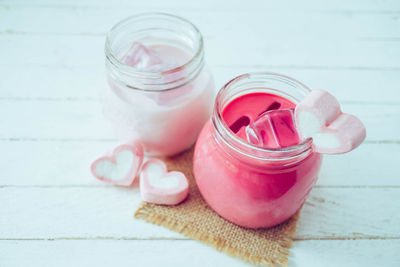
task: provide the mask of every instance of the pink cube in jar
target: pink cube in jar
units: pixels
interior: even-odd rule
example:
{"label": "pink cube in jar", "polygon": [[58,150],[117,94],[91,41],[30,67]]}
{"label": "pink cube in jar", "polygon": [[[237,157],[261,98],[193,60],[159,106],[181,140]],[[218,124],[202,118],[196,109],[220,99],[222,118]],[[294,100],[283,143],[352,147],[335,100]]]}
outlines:
{"label": "pink cube in jar", "polygon": [[[299,140],[291,123],[286,121],[290,116],[290,112],[310,91],[305,85],[287,76],[271,73],[255,73],[242,75],[230,81],[218,93],[211,119],[204,126],[197,141],[194,154],[194,173],[197,185],[202,195],[211,208],[226,220],[241,226],[251,228],[261,228],[274,226],[283,222],[291,217],[301,208],[317,179],[322,159],[321,154],[313,152],[312,139]],[[249,125],[257,125],[259,116],[263,116],[267,110],[281,110],[283,115],[268,117],[268,123],[274,127],[276,133],[260,128],[260,136],[265,139],[266,146],[261,146],[245,140]]]}

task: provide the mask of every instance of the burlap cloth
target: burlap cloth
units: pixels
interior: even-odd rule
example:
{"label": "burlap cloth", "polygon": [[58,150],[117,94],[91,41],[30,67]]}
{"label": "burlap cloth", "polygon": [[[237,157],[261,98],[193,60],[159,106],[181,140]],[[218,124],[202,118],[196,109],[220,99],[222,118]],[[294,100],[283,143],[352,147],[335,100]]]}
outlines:
{"label": "burlap cloth", "polygon": [[141,219],[154,224],[163,226],[191,238],[212,246],[218,250],[239,258],[247,262],[267,266],[277,266],[275,265],[287,266],[289,252],[287,248],[291,247],[296,229],[296,224],[299,216],[298,213],[287,221],[273,228],[252,230],[240,227],[229,222],[220,217],[210,208],[202,197],[196,185],[192,171],[192,167],[193,149],[176,156],[169,158],[163,159],[167,164],[169,171],[176,170],[185,173],[189,181],[190,185],[189,196],[185,201],[176,206],[165,206],[152,204],[143,202],[135,214],[135,218]]}

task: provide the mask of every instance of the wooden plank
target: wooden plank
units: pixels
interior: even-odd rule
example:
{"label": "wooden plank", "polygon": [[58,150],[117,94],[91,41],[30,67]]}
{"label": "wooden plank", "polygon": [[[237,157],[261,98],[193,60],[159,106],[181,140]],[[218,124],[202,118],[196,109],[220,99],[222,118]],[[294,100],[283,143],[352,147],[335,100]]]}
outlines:
{"label": "wooden plank", "polygon": [[0,108],[0,114],[12,114],[13,119],[11,120],[6,117],[0,118],[0,125],[2,125],[0,132],[0,138],[72,138],[86,139],[90,140],[97,139],[109,139],[113,137],[112,131],[108,124],[103,118],[101,106],[97,101],[35,101],[2,101]]}
{"label": "wooden plank", "polygon": [[400,96],[398,92],[400,66],[398,62],[399,21],[400,2],[396,0],[383,1],[367,0],[322,2],[314,0],[305,2],[267,1],[245,5],[242,1],[234,0],[228,5],[209,0],[193,2],[175,0],[163,3],[154,0],[138,3],[130,1],[52,1],[0,0],[0,59],[0,71],[6,78],[0,80],[0,145],[5,156],[0,165],[3,172],[0,181],[0,265],[11,266],[89,266],[131,265],[138,266],[184,266],[190,261],[192,266],[217,265],[242,266],[246,264],[166,229],[132,219],[132,214],[140,202],[137,184],[128,189],[104,186],[90,176],[88,166],[91,158],[116,143],[101,114],[96,95],[98,87],[104,86],[103,57],[104,32],[123,16],[144,11],[168,11],[187,17],[197,24],[205,35],[208,62],[214,71],[218,88],[236,74],[255,70],[269,70],[287,73],[314,88],[329,89],[344,102],[344,110],[360,116],[368,126],[368,143],[348,155],[326,157],[318,183],[303,209],[296,237],[289,266],[400,266],[399,207],[400,189],[395,170],[399,156],[398,121]]}
{"label": "wooden plank", "polygon": [[[88,101],[84,100],[72,101],[10,101],[6,100],[0,101],[0,114],[10,114],[13,120],[6,116],[0,117],[0,140],[17,139],[54,139],[91,140],[108,139],[113,138],[113,133],[107,122],[103,117],[100,104],[96,101]],[[367,128],[367,140],[372,141],[399,141],[400,124],[394,122],[398,121],[400,114],[400,110],[399,105],[375,104],[366,105],[355,103],[346,103],[342,105],[345,112],[352,113],[359,117],[365,124]]]}
{"label": "wooden plank", "polygon": [[94,0],[76,1],[72,2],[68,0],[64,0],[55,2],[50,0],[41,0],[32,2],[28,0],[1,0],[0,3],[6,8],[24,6],[43,7],[71,8],[82,7],[95,9],[96,8],[127,8],[132,7],[155,8],[167,8],[171,6],[175,6],[179,8],[184,8],[199,9],[209,11],[212,9],[225,11],[232,11],[243,10],[256,11],[261,7],[288,10],[317,10],[335,12],[348,12],[351,14],[354,12],[395,12],[400,8],[398,1],[394,0],[377,1],[375,0],[364,0],[346,1],[340,0],[330,1],[326,3],[316,0],[308,0],[300,3],[295,1],[277,1],[269,0],[261,1],[250,4],[244,4],[239,0],[230,1],[229,5],[223,2],[217,2],[210,0],[205,0],[201,2],[191,2],[179,0],[175,0],[165,3],[158,0],[149,0],[145,2],[136,3],[128,0],[108,1],[98,1]]}
{"label": "wooden plank", "polygon": [[127,266],[186,266],[189,261],[191,266],[248,266],[248,264],[219,252],[212,248],[195,241],[189,240],[174,240],[146,241],[130,240],[126,241],[108,240],[79,240],[67,241],[63,240],[61,241],[0,241],[0,255],[1,263],[5,266],[59,266]]}
{"label": "wooden plank", "polygon": [[[114,141],[31,141],[6,141],[2,141],[0,147],[3,151],[7,151],[7,155],[0,163],[0,168],[3,172],[0,182],[0,186],[101,186],[105,185],[92,177],[89,171],[90,162],[103,153],[118,143]],[[325,156],[317,183],[318,186],[349,186],[353,187],[372,186],[400,186],[400,180],[397,173],[393,171],[397,168],[400,148],[400,144],[365,144],[353,152],[343,155]]]}
{"label": "wooden plank", "polygon": [[[266,36],[268,40],[278,39],[283,41],[287,40],[310,39],[314,40],[321,39],[331,40],[335,42],[339,39],[361,40],[390,39],[400,38],[399,28],[400,22],[396,17],[397,14],[382,12],[378,13],[368,12],[349,14],[345,12],[320,12],[313,10],[306,11],[270,8],[260,1],[250,10],[240,8],[231,11],[214,9],[214,5],[208,10],[206,16],[203,8],[193,9],[193,6],[182,8],[176,5],[169,5],[160,9],[159,7],[144,7],[140,6],[105,8],[66,8],[18,6],[7,9],[0,9],[0,16],[2,20],[0,27],[0,32],[4,34],[53,34],[100,35],[104,34],[118,21],[133,14],[152,11],[163,11],[171,13],[187,18],[197,25],[207,38],[216,38],[222,40],[228,37],[232,37],[240,33],[241,37],[252,41],[261,39],[260,36]],[[22,17],[27,19],[23,21],[18,19]],[[48,23],[48,21],[57,21],[57,23]],[[252,30],[248,31],[249,26]]]}
{"label": "wooden plank", "polygon": [[[59,240],[55,241],[31,240],[26,241],[2,240],[0,244],[0,258],[5,266],[61,266],[108,266],[112,265],[125,266],[187,266],[189,261],[191,266],[252,266],[237,259],[217,251],[213,248],[191,240],[151,240]],[[307,267],[322,266],[328,267],[345,266],[398,266],[400,262],[398,251],[400,247],[400,240],[337,240],[333,241],[321,240],[295,242],[289,258],[289,266]]]}
{"label": "wooden plank", "polygon": [[[183,236],[162,227],[155,226],[132,218],[134,211],[140,202],[139,191],[137,184],[131,189],[108,187],[87,188],[77,187],[54,188],[10,187],[0,188],[0,200],[2,204],[0,220],[0,239],[14,239],[93,238],[141,239],[156,238],[183,238]],[[399,238],[400,228],[398,222],[400,218],[398,211],[400,207],[400,188],[314,188],[303,209],[296,236],[297,239],[312,239],[389,238]]]}
{"label": "wooden plank", "polygon": [[[20,186],[28,186],[32,185],[41,186],[101,186],[105,185],[92,176],[89,169],[90,164],[95,158],[109,150],[118,143],[112,141],[98,142],[92,142],[88,141],[80,142],[62,142],[64,141],[46,142],[28,141],[26,142],[2,142],[0,146],[2,150],[7,151],[8,155],[0,163],[0,168],[10,174],[2,176],[0,180],[1,186],[7,185]],[[23,162],[23,168],[20,167]]]}
{"label": "wooden plank", "polygon": [[36,66],[32,67],[25,66],[19,67],[0,67],[0,72],[7,73],[7,79],[0,79],[0,98],[20,98],[24,99],[28,98],[39,99],[54,99],[56,98],[65,100],[79,98],[97,98],[101,87],[107,86],[103,64],[95,68],[43,67]]}
{"label": "wooden plank", "polygon": [[[396,70],[400,69],[398,43],[388,40],[376,42],[369,42],[361,40],[343,40],[339,39],[335,41],[323,39],[290,39],[286,40],[262,38],[248,30],[247,35],[240,37],[236,34],[222,36],[218,38],[209,38],[205,40],[207,59],[211,65],[228,66],[257,66],[267,64],[271,66],[307,66],[316,67],[321,66],[350,68],[365,68],[389,70]],[[104,36],[87,36],[11,35],[1,35],[0,40],[3,48],[0,52],[0,66],[69,66],[92,67],[104,64]],[[381,53],[375,53],[371,51],[385,51]]]}
{"label": "wooden plank", "polygon": [[400,157],[400,144],[394,143],[381,144],[364,144],[355,150],[349,153],[341,155],[324,155],[323,163],[320,172],[319,179],[316,185],[323,186],[399,186],[400,184],[397,173],[393,171],[398,165],[398,160]]}
{"label": "wooden plank", "polygon": [[[363,70],[357,69],[312,69],[301,67],[297,68],[269,66],[256,67],[236,66],[226,67],[210,66],[215,80],[216,90],[218,90],[231,79],[241,74],[252,72],[274,72],[286,74],[297,79],[313,89],[322,88],[331,92],[342,102],[393,103],[400,103],[400,96],[397,92],[400,81],[400,71]],[[0,73],[7,73],[7,79],[0,79],[0,99],[16,99],[27,100],[31,99],[50,100],[97,99],[100,88],[107,86],[103,64],[92,68],[76,67],[43,67],[33,66],[10,67],[0,66]],[[375,96],[379,92],[379,99]]]}
{"label": "wooden plank", "polygon": [[353,267],[358,266],[400,266],[400,257],[398,253],[400,246],[400,240],[394,240],[319,240],[296,242],[291,250],[291,254],[289,258],[289,266],[322,266],[326,267],[349,266]]}
{"label": "wooden plank", "polygon": [[[399,238],[400,226],[398,223],[400,216],[395,215],[396,211],[400,208],[400,188],[394,188],[314,188],[312,193],[303,208],[297,230],[296,237],[302,239],[314,239],[317,237],[323,237],[335,239],[352,238],[381,238],[386,237]],[[387,229],[392,229],[390,234],[381,228],[384,224]]]}
{"label": "wooden plank", "polygon": [[102,237],[111,237],[122,238],[126,237],[141,238],[153,238],[159,236],[166,238],[180,238],[179,234],[138,220],[133,220],[133,214],[140,202],[139,191],[137,184],[134,188],[129,189],[119,188],[66,188],[62,189],[50,188],[0,188],[0,196],[2,200],[0,238],[34,238],[67,237],[91,238]]}
{"label": "wooden plank", "polygon": [[[287,66],[270,66],[267,64],[256,67],[248,66],[226,66],[224,67],[211,65],[211,69],[215,78],[217,89],[219,89],[228,81],[241,74],[255,72],[273,72],[285,74],[298,80],[312,89],[321,89],[328,90],[338,98],[341,103],[346,102],[389,103],[400,103],[400,94],[397,93],[400,82],[400,71],[395,70],[389,71],[376,70],[356,69],[326,68],[322,67],[310,68],[306,66],[299,66],[295,67]],[[379,92],[379,99],[375,96]]]}

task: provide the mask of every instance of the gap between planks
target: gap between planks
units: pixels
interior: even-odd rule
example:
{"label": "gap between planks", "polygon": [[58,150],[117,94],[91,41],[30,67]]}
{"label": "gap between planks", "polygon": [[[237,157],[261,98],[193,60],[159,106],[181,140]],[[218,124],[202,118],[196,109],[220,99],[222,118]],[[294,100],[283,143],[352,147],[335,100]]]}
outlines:
{"label": "gap between planks", "polygon": [[[9,2],[5,1],[1,1],[0,7],[7,11],[13,8],[24,8],[47,9],[70,9],[75,11],[81,9],[102,10],[139,8],[146,9],[152,8],[163,9],[167,8],[169,10],[183,9],[188,11],[205,12],[203,11],[218,13],[224,12],[225,13],[239,12],[246,13],[259,13],[264,12],[257,6],[253,8],[249,5],[245,6],[241,5],[241,10],[236,9],[238,3],[230,5],[236,10],[228,9],[224,4],[223,9],[209,8],[210,3],[207,3],[207,1],[202,1],[202,8],[196,7],[182,6],[174,8],[171,8],[171,4],[167,5],[153,6],[140,5],[122,4],[117,1],[118,4],[105,5],[91,4],[77,5],[61,3],[55,4],[41,3],[32,4],[31,0],[26,2],[22,1],[18,3],[14,1]],[[400,14],[400,10],[394,10],[393,7],[385,9],[366,9],[356,8],[330,9],[304,9],[304,3],[301,10],[297,5],[294,9],[289,10],[305,13],[338,14],[346,15],[365,14],[374,14],[393,15]],[[287,12],[288,8],[286,5],[282,7],[273,7],[274,12]],[[215,5],[215,1],[211,3]],[[242,9],[245,8],[250,7],[249,9]],[[266,1],[270,4],[271,2]],[[363,8],[365,8],[364,4]]]}
{"label": "gap between planks", "polygon": [[[219,64],[209,64],[210,67],[215,68],[231,69],[244,68],[261,69],[259,70],[271,69],[294,70],[317,70],[350,71],[396,71],[394,72],[400,71],[400,67],[391,67],[369,66],[351,66],[329,65],[271,65],[249,64],[238,65],[236,64],[225,65]],[[1,65],[0,61],[0,67],[12,67],[21,68],[21,67],[34,68],[62,69],[74,70],[75,69],[91,69],[92,67],[81,66],[64,64],[48,64],[28,63],[23,66],[19,64],[12,65],[6,64]]]}
{"label": "gap between planks", "polygon": [[[0,241],[77,241],[100,240],[106,240],[135,241],[193,241],[197,241],[192,239],[183,237],[181,238],[174,238],[156,237],[146,238],[124,237],[99,236],[97,237],[69,237],[47,238],[0,238]],[[316,237],[293,238],[294,242],[308,241],[319,240],[378,240],[400,240],[400,236],[385,237],[375,236],[369,236],[351,237],[340,236],[336,237]]]}
{"label": "gap between planks", "polygon": [[[77,33],[71,32],[36,32],[18,31],[12,30],[11,29],[4,31],[0,31],[0,35],[12,35],[33,36],[89,36],[96,36],[105,37],[107,33],[105,32],[75,32]],[[400,37],[394,37],[388,36],[386,37],[362,37],[353,39],[356,41],[369,42],[400,42]]]}
{"label": "gap between planks", "polygon": [[[110,185],[89,185],[81,184],[83,185],[76,184],[78,185],[0,185],[0,188],[113,188],[116,186]],[[364,189],[362,188],[371,189],[400,189],[400,185],[314,185],[313,189],[314,188],[338,189]]]}
{"label": "gap between planks", "polygon": [[[141,5],[134,4],[133,5],[128,2],[122,1],[123,3],[119,1],[115,2],[115,4],[102,4],[84,3],[87,1],[82,1],[82,4],[58,3],[51,2],[51,4],[47,2],[37,3],[32,4],[31,1],[22,2],[8,1],[1,1],[0,7],[7,11],[13,8],[24,8],[47,9],[66,9],[75,11],[88,9],[92,10],[129,9],[137,8],[146,9],[154,9],[154,8],[163,10],[165,9],[170,10],[183,9],[189,11],[204,12],[204,11],[216,13],[224,12],[225,13],[242,12],[261,13],[260,6],[245,5],[243,6],[241,1],[238,9],[238,2],[232,2],[230,6],[225,5],[219,6],[213,1],[202,1],[200,6],[193,7],[193,4],[189,6],[179,6],[180,2],[175,8],[171,8],[171,3],[167,5],[152,5],[152,1],[148,5],[141,3]],[[374,8],[365,9],[367,2],[366,0],[361,7],[349,6],[337,8],[340,5],[335,5],[333,9],[329,4],[327,7],[324,6],[320,8],[314,5],[312,10],[305,8],[305,4],[298,6],[292,4],[292,6],[289,10],[305,13],[337,14],[341,15],[372,14],[395,15],[400,14],[400,10],[396,10],[392,5],[388,5],[382,9],[376,8],[376,5],[370,5]],[[287,12],[288,6],[286,2],[286,5],[272,7],[275,12]],[[266,4],[271,5],[275,1],[265,1]],[[214,8],[209,8],[212,3]]]}
{"label": "gap between planks", "polygon": [[[18,137],[11,137],[7,138],[0,138],[0,142],[114,142],[112,143],[118,142],[118,139],[110,138],[31,138],[27,137],[22,138]],[[400,140],[366,140],[362,143],[367,144],[400,144]]]}
{"label": "gap between planks", "polygon": [[[100,98],[94,97],[1,97],[0,95],[0,101],[21,102],[19,101],[46,102],[96,102],[100,101]],[[383,105],[400,106],[400,102],[386,101],[341,101],[342,104],[361,105]]]}

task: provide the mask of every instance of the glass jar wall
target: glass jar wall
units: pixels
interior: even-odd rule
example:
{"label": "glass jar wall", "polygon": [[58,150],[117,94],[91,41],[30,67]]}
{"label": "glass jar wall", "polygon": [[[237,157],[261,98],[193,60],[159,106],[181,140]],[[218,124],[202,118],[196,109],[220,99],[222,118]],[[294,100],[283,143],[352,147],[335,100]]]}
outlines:
{"label": "glass jar wall", "polygon": [[[145,151],[148,155],[172,155],[180,152],[193,145],[202,127],[210,116],[214,97],[214,85],[212,77],[205,65],[204,58],[203,40],[201,34],[195,26],[186,20],[175,16],[161,13],[150,13],[135,16],[125,19],[113,27],[108,34],[105,47],[107,76],[109,87],[102,90],[103,109],[106,116],[112,124],[120,140],[129,143],[139,141],[143,144]],[[164,62],[161,69],[140,69],[125,64],[122,59],[133,43],[139,43],[146,47],[150,47],[161,55]]]}
{"label": "glass jar wall", "polygon": [[278,224],[290,218],[302,205],[316,181],[322,158],[320,154],[313,152],[312,140],[308,139],[299,144],[283,148],[270,149],[252,145],[237,136],[224,121],[223,112],[227,105],[234,100],[247,94],[260,93],[272,94],[296,104],[310,91],[307,87],[293,79],[282,75],[269,73],[243,74],[232,80],[222,88],[217,96],[212,117],[205,125],[199,137],[195,148],[194,159],[194,172],[197,184],[201,193],[210,206],[220,215],[226,219],[241,226],[252,228],[270,227]]}

